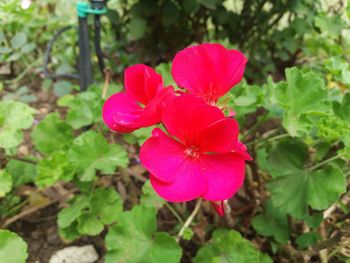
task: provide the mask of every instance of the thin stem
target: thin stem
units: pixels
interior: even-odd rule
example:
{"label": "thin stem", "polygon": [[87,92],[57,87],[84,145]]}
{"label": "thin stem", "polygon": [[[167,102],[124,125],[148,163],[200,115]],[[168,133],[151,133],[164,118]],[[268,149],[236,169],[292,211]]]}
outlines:
{"label": "thin stem", "polygon": [[342,156],[340,155],[336,155],[332,157],[330,157],[330,158],[318,163],[315,165],[309,168],[309,171],[313,171],[323,166],[328,163],[340,158]]}
{"label": "thin stem", "polygon": [[187,219],[182,227],[179,232],[177,237],[176,239],[178,243],[179,241],[183,235],[185,230],[189,227],[199,210],[200,207],[202,203],[202,199],[198,199],[198,200],[194,209],[191,214]]}
{"label": "thin stem", "polygon": [[177,219],[183,226],[184,222],[183,220],[177,211],[167,202],[165,202],[165,205],[170,211]]}

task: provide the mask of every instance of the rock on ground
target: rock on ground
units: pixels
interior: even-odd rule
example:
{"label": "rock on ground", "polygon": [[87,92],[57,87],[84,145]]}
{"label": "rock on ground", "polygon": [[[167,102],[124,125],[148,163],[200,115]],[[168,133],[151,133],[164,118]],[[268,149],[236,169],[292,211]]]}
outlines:
{"label": "rock on ground", "polygon": [[99,256],[98,255],[93,245],[87,245],[81,247],[75,246],[67,247],[63,249],[56,252],[51,258],[49,262],[50,263],[93,263],[97,261]]}

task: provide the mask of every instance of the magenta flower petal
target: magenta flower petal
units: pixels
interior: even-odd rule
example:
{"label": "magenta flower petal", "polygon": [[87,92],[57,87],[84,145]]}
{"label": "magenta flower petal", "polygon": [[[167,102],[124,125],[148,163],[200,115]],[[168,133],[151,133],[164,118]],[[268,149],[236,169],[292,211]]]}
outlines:
{"label": "magenta flower petal", "polygon": [[198,137],[197,137],[199,148],[200,146],[201,151],[206,152],[225,153],[229,152],[233,150],[237,144],[238,136],[238,124],[236,120],[232,118],[223,118],[202,129],[198,133]]}
{"label": "magenta flower petal", "polygon": [[142,146],[140,150],[140,159],[145,168],[152,174],[160,180],[170,183],[174,181],[176,176],[180,176],[179,174],[179,170],[181,166],[186,160],[186,155],[184,154],[185,148],[182,144],[171,138],[158,128],[153,130],[152,135]]}
{"label": "magenta flower petal", "polygon": [[201,171],[203,175],[206,179],[208,185],[207,191],[203,196],[204,199],[212,201],[220,201],[228,199],[232,197],[239,189],[242,185],[245,177],[245,159],[241,155],[234,153],[227,153],[225,154],[205,154],[200,157],[200,161]]}
{"label": "magenta flower petal", "polygon": [[155,72],[151,67],[141,64],[138,64],[131,66],[126,69],[124,75],[124,81],[126,93],[135,100],[145,105],[149,103],[162,88],[163,90],[163,83],[161,75]]}
{"label": "magenta flower petal", "polygon": [[191,93],[204,99],[210,103],[215,103],[219,98],[227,93],[230,89],[241,81],[247,60],[243,54],[236,50],[229,50],[219,44],[202,44],[186,48],[177,53],[173,61],[172,68],[172,74],[174,79],[179,86],[185,88]]}
{"label": "magenta flower petal", "polygon": [[130,132],[136,129],[134,128],[130,128],[128,125],[138,120],[143,110],[133,99],[124,92],[120,92],[113,95],[107,99],[103,106],[102,112],[102,116],[104,121],[111,130],[118,132]]}
{"label": "magenta flower petal", "polygon": [[216,107],[206,104],[205,101],[190,94],[186,94],[174,98],[170,100],[165,108],[164,108],[162,120],[165,126],[171,135],[176,137],[187,145],[190,145],[198,142],[198,136],[199,130],[204,128],[212,124],[217,121],[225,118],[221,110]]}
{"label": "magenta flower petal", "polygon": [[151,174],[151,183],[156,192],[163,198],[168,201],[173,202],[183,202],[190,201],[197,198],[202,196],[207,190],[207,185],[206,181],[202,175],[199,167],[197,163],[190,160],[187,160],[179,166],[177,171],[177,175],[172,183],[166,183],[160,180],[155,176]]}
{"label": "magenta flower petal", "polygon": [[163,88],[162,80],[161,76],[148,66],[138,64],[127,69],[125,73],[125,80],[126,92],[121,92],[113,95],[107,99],[104,105],[102,114],[105,122],[109,128],[117,132],[126,133],[133,131],[140,128],[155,125],[161,121],[162,111],[168,100],[175,96],[173,87]]}

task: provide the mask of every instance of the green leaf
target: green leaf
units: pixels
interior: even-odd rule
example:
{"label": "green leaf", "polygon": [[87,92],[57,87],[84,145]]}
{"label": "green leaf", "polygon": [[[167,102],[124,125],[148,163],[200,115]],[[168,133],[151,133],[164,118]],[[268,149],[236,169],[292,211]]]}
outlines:
{"label": "green leaf", "polygon": [[165,200],[158,196],[158,195],[153,188],[149,180],[143,185],[142,190],[142,194],[140,200],[140,204],[144,206],[148,206],[155,207],[158,209],[159,209],[164,205],[165,201]]}
{"label": "green leaf", "polygon": [[36,47],[35,43],[27,43],[21,47],[21,53],[29,53],[33,51]]}
{"label": "green leaf", "polygon": [[[271,197],[273,204],[281,210],[281,212],[288,213],[298,218],[303,218],[307,213],[308,204],[315,209],[324,209],[337,200],[341,193],[345,192],[346,188],[345,178],[339,168],[330,165],[315,171],[310,171],[304,167],[306,163],[307,159],[302,161],[300,152],[301,144],[296,144],[287,148],[290,151],[288,159],[281,157],[286,153],[283,149],[287,142],[281,142],[271,154],[273,156],[280,156],[279,159],[273,158],[269,159],[271,166],[274,166],[274,172],[276,179],[268,183],[268,188],[272,194]],[[275,164],[282,158],[284,161],[283,165]]]}
{"label": "green leaf", "polygon": [[11,40],[11,45],[13,49],[18,49],[20,48],[27,43],[27,35],[23,32],[19,32],[14,35],[14,36]]}
{"label": "green leaf", "polygon": [[299,249],[305,249],[310,246],[314,244],[319,240],[321,240],[321,236],[316,232],[307,232],[309,233],[305,233],[297,237],[296,242],[298,246]]}
{"label": "green leaf", "polygon": [[53,87],[55,95],[59,97],[61,97],[68,94],[72,92],[73,88],[71,83],[67,81],[59,81],[55,83]]}
{"label": "green leaf", "polygon": [[146,20],[143,19],[138,17],[133,17],[129,23],[129,36],[130,40],[138,40],[142,38],[146,32],[147,27],[147,23]]}
{"label": "green leaf", "polygon": [[209,9],[214,9],[216,8],[216,4],[217,5],[221,2],[218,0],[198,0],[198,2],[204,6]]}
{"label": "green leaf", "polygon": [[174,239],[164,232],[156,232],[157,225],[156,218],[156,209],[151,207],[137,206],[130,211],[123,213],[117,225],[110,228],[105,240],[108,251],[104,262],[109,263],[122,262],[137,263],[141,262],[146,263],[161,263],[165,262],[170,263],[175,263],[179,262],[182,254],[181,249]]}
{"label": "green leaf", "polygon": [[[171,63],[161,63],[155,68],[158,73],[162,75],[163,81],[165,86],[173,85],[171,86],[176,87],[177,87],[177,85],[173,79],[173,78],[171,74]],[[187,0],[186,0],[186,2],[191,2]]]}
{"label": "green leaf", "polygon": [[273,206],[272,202],[268,201],[265,206],[265,210],[263,214],[260,214],[254,217],[252,221],[252,224],[255,230],[260,234],[266,236],[272,236],[277,242],[282,243],[288,243],[290,231],[289,227],[287,215],[280,212],[277,208]]}
{"label": "green leaf", "polygon": [[66,228],[70,226],[74,221],[78,219],[78,218],[83,212],[85,210],[89,208],[89,199],[88,199],[84,196],[77,196],[71,201],[71,205],[68,207],[61,210],[58,215],[58,226],[61,228]]}
{"label": "green leaf", "polygon": [[308,149],[304,144],[297,140],[284,140],[277,144],[269,155],[268,158],[268,166],[266,167],[273,177],[284,176],[294,172],[298,172],[301,167],[306,163],[304,161],[308,159]]}
{"label": "green leaf", "polygon": [[332,143],[338,140],[342,140],[342,138],[348,134],[349,134],[350,127],[350,123],[348,123],[340,118],[334,115],[326,115],[324,116],[320,116],[320,117],[316,122],[315,120],[316,131],[316,135],[324,142]]}
{"label": "green leaf", "polygon": [[343,20],[340,15],[328,16],[324,15],[326,14],[322,14],[315,18],[315,25],[319,28],[320,28],[322,32],[326,32],[327,33],[331,36],[336,37],[340,35],[341,31],[341,30],[345,28],[346,24]]}
{"label": "green leaf", "polygon": [[350,93],[346,93],[343,98],[342,103],[334,103],[333,107],[334,109],[335,114],[342,119],[347,122],[350,123]]}
{"label": "green leaf", "polygon": [[309,175],[308,196],[308,203],[312,208],[320,210],[327,208],[331,204],[337,200],[341,193],[344,193],[346,190],[346,180],[341,170],[333,166],[326,166],[324,169],[313,172]]}
{"label": "green leaf", "polygon": [[31,135],[35,146],[41,153],[49,155],[54,151],[65,150],[70,146],[73,140],[73,130],[68,124],[61,120],[58,113],[52,113],[47,115],[45,119],[38,124],[33,131]]}
{"label": "green leaf", "polygon": [[65,98],[70,98],[60,102],[60,106],[69,106],[69,111],[66,118],[67,123],[71,125],[74,129],[78,129],[82,127],[90,125],[94,123],[102,120],[101,115],[103,102],[101,98],[101,89],[96,86],[91,86],[88,91],[80,93],[75,97],[69,96]]}
{"label": "green leaf", "polygon": [[307,115],[310,114],[315,114],[324,112],[329,110],[329,106],[327,102],[327,91],[325,88],[325,84],[323,80],[318,74],[311,72],[303,72],[296,68],[286,69],[286,76],[287,82],[284,84],[277,85],[276,97],[280,106],[286,111],[283,118],[283,125],[290,134],[292,136],[299,136],[309,131]]}
{"label": "green leaf", "polygon": [[12,187],[12,179],[11,174],[10,174],[4,170],[0,170],[0,198],[5,196],[7,193],[11,191]]}
{"label": "green leaf", "polygon": [[29,128],[32,124],[34,119],[32,115],[36,112],[32,108],[25,104],[20,102],[10,101],[2,101],[0,104],[0,147],[5,148],[10,148],[15,147],[21,142],[23,138],[23,134],[21,130]]}
{"label": "green leaf", "polygon": [[123,135],[124,140],[128,143],[131,144],[136,144],[136,143],[141,146],[151,135],[152,131],[154,128],[154,126],[150,127],[147,127],[140,129],[137,130],[132,133],[126,134]]}
{"label": "green leaf", "polygon": [[68,159],[77,167],[79,172],[81,173],[80,178],[83,181],[91,181],[95,175],[96,170],[100,170],[103,174],[112,174],[117,167],[127,167],[128,161],[128,157],[126,152],[120,145],[114,144],[109,144],[103,136],[93,131],[89,131],[84,133],[75,139],[71,148],[68,154]]}
{"label": "green leaf", "polygon": [[77,229],[81,235],[90,235],[94,236],[99,234],[100,233],[101,233],[104,228],[104,225],[98,219],[95,214],[89,212],[85,212],[81,214],[81,215],[78,219],[78,224]]}
{"label": "green leaf", "polygon": [[38,163],[37,168],[37,176],[35,182],[38,186],[44,188],[52,185],[58,181],[62,180],[67,182],[73,179],[75,171],[75,169],[68,161],[66,152],[54,152],[49,158],[43,159]]}
{"label": "green leaf", "polygon": [[58,216],[58,223],[61,235],[68,240],[72,240],[82,235],[98,235],[104,229],[104,225],[111,224],[117,221],[122,211],[122,203],[120,197],[114,189],[110,188],[108,189],[98,188],[89,195],[83,194],[74,198],[70,203],[70,206],[61,210]]}
{"label": "green leaf", "polygon": [[23,239],[16,234],[7,230],[0,230],[0,257],[3,261],[5,259],[6,263],[25,263],[28,256],[27,251],[27,245],[23,240]]}
{"label": "green leaf", "polygon": [[111,188],[105,189],[100,188],[95,191],[92,196],[91,201],[91,209],[94,214],[100,219],[103,224],[111,224],[116,221],[122,212],[123,208],[122,201],[116,191]]}
{"label": "green leaf", "polygon": [[13,182],[13,186],[15,187],[19,185],[23,185],[24,184],[33,182],[36,176],[36,167],[34,164],[22,161],[16,160],[10,160],[7,164],[5,170],[12,175]]}
{"label": "green leaf", "polygon": [[194,263],[217,263],[215,262],[226,263],[236,262],[245,263],[267,263],[272,261],[268,256],[263,254],[257,250],[251,242],[244,238],[237,232],[233,230],[223,229],[218,229],[214,231],[211,241],[200,249],[194,259]]}

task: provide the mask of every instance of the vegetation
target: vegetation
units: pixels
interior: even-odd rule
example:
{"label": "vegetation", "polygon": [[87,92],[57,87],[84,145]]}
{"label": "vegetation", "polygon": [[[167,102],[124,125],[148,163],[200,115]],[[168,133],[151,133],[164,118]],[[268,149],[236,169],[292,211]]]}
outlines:
{"label": "vegetation", "polygon": [[[242,1],[200,0],[109,0],[108,14],[102,17],[102,44],[107,70],[103,77],[98,71],[97,60],[93,57],[95,83],[86,91],[80,93],[77,80],[44,78],[43,63],[47,44],[58,30],[67,25],[74,26],[58,38],[53,49],[48,70],[56,74],[75,74],[77,70],[77,22],[74,3],[67,0],[57,1],[51,0],[33,1],[28,9],[22,9],[20,0],[2,0],[0,4],[0,87],[2,99],[0,103],[0,240],[0,258],[9,258],[10,262],[47,262],[53,252],[69,244],[95,244],[103,262],[146,262],[350,262],[349,226],[350,122],[350,4],[341,0],[275,0]],[[245,185],[225,206],[226,214],[221,219],[208,202],[203,202],[192,219],[191,214],[197,207],[194,202],[169,203],[157,196],[148,180],[149,173],[139,164],[139,148],[150,135],[153,128],[142,129],[126,135],[111,133],[101,118],[102,105],[107,97],[123,89],[123,72],[126,67],[138,63],[149,64],[161,74],[166,84],[176,86],[170,72],[171,60],[176,52],[191,44],[201,42],[216,42],[242,51],[248,58],[245,79],[220,100],[220,107],[234,111],[240,126],[240,140],[246,144],[253,161],[247,162]],[[58,237],[43,249],[38,248],[34,243],[46,244],[45,234]]]}

